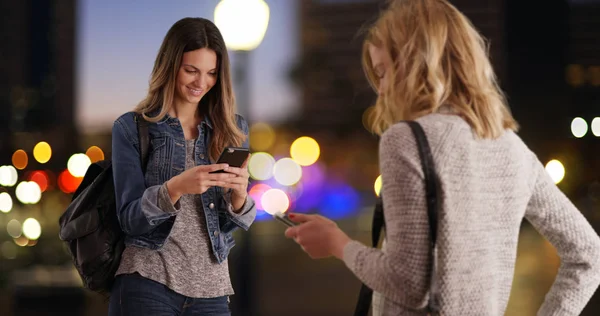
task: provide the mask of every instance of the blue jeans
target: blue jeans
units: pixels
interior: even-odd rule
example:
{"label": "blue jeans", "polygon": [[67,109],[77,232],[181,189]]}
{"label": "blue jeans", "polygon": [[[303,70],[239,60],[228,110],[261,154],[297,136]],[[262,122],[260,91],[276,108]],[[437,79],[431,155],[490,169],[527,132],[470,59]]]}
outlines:
{"label": "blue jeans", "polygon": [[212,298],[191,298],[177,293],[162,284],[143,277],[137,274],[119,275],[116,279],[111,294],[109,305],[109,316],[127,316],[131,315],[164,316],[184,316],[191,315],[214,316],[231,316],[227,296]]}

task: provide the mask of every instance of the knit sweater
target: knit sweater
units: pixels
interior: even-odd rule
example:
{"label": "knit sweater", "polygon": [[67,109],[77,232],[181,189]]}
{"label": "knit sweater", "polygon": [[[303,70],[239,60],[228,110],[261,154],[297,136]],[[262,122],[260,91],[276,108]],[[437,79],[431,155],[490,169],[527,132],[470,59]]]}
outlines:
{"label": "knit sweater", "polygon": [[[600,238],[582,215],[553,182],[538,159],[514,132],[507,131],[498,139],[486,140],[477,138],[468,124],[458,116],[436,113],[417,119],[424,129],[430,144],[437,174],[441,183],[437,246],[438,265],[437,272],[438,299],[442,315],[504,315],[509,297],[514,271],[520,227],[523,219],[527,220],[556,248],[561,260],[559,272],[537,315],[579,315],[600,283]],[[383,184],[382,191],[386,229],[385,246],[381,251],[352,240],[344,249],[344,262],[358,278],[382,296],[379,313],[383,315],[424,315],[429,293],[431,270],[430,240],[423,173],[415,139],[408,125],[404,123],[398,123],[387,130],[382,136],[380,144],[380,162]]]}

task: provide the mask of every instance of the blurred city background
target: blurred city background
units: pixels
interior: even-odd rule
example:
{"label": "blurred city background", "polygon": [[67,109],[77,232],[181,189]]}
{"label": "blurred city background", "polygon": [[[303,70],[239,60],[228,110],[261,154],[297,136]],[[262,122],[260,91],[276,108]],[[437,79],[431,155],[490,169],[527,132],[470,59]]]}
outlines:
{"label": "blurred city background", "polygon": [[[58,239],[58,219],[67,206],[89,163],[111,157],[111,123],[121,114],[130,110],[144,97],[156,53],[169,27],[182,17],[198,16],[216,20],[230,47],[239,112],[251,122],[251,148],[255,154],[250,168],[253,179],[249,192],[260,204],[257,221],[248,233],[236,232],[237,243],[229,260],[236,295],[232,297],[233,315],[352,315],[360,284],[339,260],[330,259],[313,261],[283,235],[284,226],[265,213],[264,209],[319,213],[334,219],[352,237],[369,243],[372,210],[379,185],[377,138],[364,127],[364,118],[375,98],[362,73],[360,62],[361,37],[359,30],[375,18],[385,2],[378,0],[185,0],[175,1],[61,0],[0,0],[0,281],[0,315],[106,315],[106,299],[83,288],[63,242]],[[522,127],[519,134],[546,165],[548,172],[598,231],[600,219],[600,0],[451,0],[489,40],[492,59],[515,116]],[[535,315],[555,277],[560,262],[553,247],[526,222],[522,226],[516,270],[507,315]],[[594,295],[583,315],[600,314],[600,294]],[[244,6],[243,16],[236,12],[236,6]]]}

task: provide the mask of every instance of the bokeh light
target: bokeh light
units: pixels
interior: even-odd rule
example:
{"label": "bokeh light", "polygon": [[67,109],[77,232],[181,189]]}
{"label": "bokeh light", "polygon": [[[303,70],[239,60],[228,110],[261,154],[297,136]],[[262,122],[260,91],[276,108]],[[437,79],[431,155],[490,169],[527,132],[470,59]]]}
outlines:
{"label": "bokeh light", "polygon": [[5,186],[11,187],[15,185],[18,180],[18,174],[16,169],[12,166],[1,166],[0,169],[0,185]]}
{"label": "bokeh light", "polygon": [[266,151],[270,149],[273,145],[275,141],[276,136],[274,131],[272,127],[265,123],[257,123],[252,125],[249,132],[249,136],[250,146],[254,151],[259,152]]}
{"label": "bokeh light", "polygon": [[24,150],[20,149],[13,153],[12,160],[12,162],[15,168],[21,170],[26,168],[28,163],[28,156],[27,154]]}
{"label": "bokeh light", "polygon": [[42,164],[47,163],[50,159],[52,155],[52,150],[50,145],[46,142],[38,142],[40,143],[36,144],[33,150],[33,155],[36,160],[40,163]]}
{"label": "bokeh light", "polygon": [[12,210],[13,204],[13,202],[11,197],[7,192],[4,192],[0,193],[0,211],[4,213],[8,213]]}
{"label": "bokeh light", "polygon": [[295,184],[301,179],[302,175],[302,169],[297,162],[290,158],[283,158],[275,163],[274,170],[274,177],[277,182],[283,185],[290,186]]}
{"label": "bokeh light", "polygon": [[566,71],[566,81],[567,81],[569,85],[577,87],[583,85],[585,82],[585,73],[584,69],[581,65],[577,64],[571,64],[567,66]]}
{"label": "bokeh light", "polygon": [[60,189],[62,191],[65,193],[71,193],[75,192],[81,183],[83,179],[83,177],[75,177],[67,170],[63,170],[65,171],[61,172],[58,178],[57,182]]}
{"label": "bokeh light", "polygon": [[382,186],[382,177],[380,174],[376,179],[374,185],[374,189],[375,193],[379,198],[381,190]]}
{"label": "bokeh light", "polygon": [[21,236],[17,238],[15,238],[13,239],[14,243],[21,247],[24,247],[28,245],[29,240],[25,236]]}
{"label": "bokeh light", "polygon": [[248,194],[252,197],[256,204],[257,209],[260,210],[264,210],[261,199],[264,193],[271,189],[269,185],[261,183],[259,183],[252,186]]}
{"label": "bokeh light", "polygon": [[565,169],[562,163],[558,160],[551,160],[546,164],[545,169],[548,173],[554,182],[556,184],[560,183],[564,178],[565,174]]}
{"label": "bokeh light", "polygon": [[105,159],[104,153],[101,148],[100,148],[96,146],[92,146],[88,148],[85,154],[88,156],[92,164],[97,162]]}
{"label": "bokeh light", "polygon": [[588,131],[588,125],[586,121],[582,118],[581,117],[577,117],[572,120],[571,127],[571,131],[573,135],[577,138],[581,138],[581,137],[585,136]]}
{"label": "bokeh light", "polygon": [[594,136],[599,137],[600,137],[600,117],[596,117],[592,120],[591,125],[591,130]]}
{"label": "bokeh light", "polygon": [[9,235],[13,238],[17,238],[21,236],[22,234],[22,227],[21,223],[17,220],[15,219],[13,219],[9,221],[7,225],[7,231]]}
{"label": "bokeh light", "polygon": [[320,163],[316,163],[312,165],[302,168],[302,177],[301,182],[296,186],[301,186],[301,195],[296,201],[293,209],[297,212],[306,212],[317,209],[324,195],[324,187],[326,184],[326,176],[325,167]]}
{"label": "bokeh light", "polygon": [[319,145],[316,140],[310,137],[304,136],[295,140],[292,144],[290,148],[290,155],[292,159],[302,166],[308,166],[314,164],[318,159],[320,155],[320,149]]}
{"label": "bokeh light", "polygon": [[31,240],[35,240],[39,238],[41,234],[41,226],[39,222],[34,218],[27,218],[23,223],[22,231],[24,236]]}
{"label": "bokeh light", "polygon": [[17,198],[21,203],[26,204],[34,204],[38,203],[41,198],[41,190],[39,186],[36,182],[30,181],[23,181],[17,185],[15,192]]}
{"label": "bokeh light", "polygon": [[87,155],[83,154],[74,154],[68,159],[67,167],[70,173],[75,177],[83,177],[91,163],[90,159]]}
{"label": "bokeh light", "polygon": [[17,255],[17,249],[14,243],[13,243],[9,241],[4,241],[6,242],[2,243],[1,250],[3,257],[10,260],[15,259]]}
{"label": "bokeh light", "polygon": [[39,170],[32,172],[29,178],[29,180],[34,182],[37,183],[40,188],[41,192],[45,192],[47,189],[49,185],[49,177],[47,173],[43,171]]}
{"label": "bokeh light", "polygon": [[332,219],[338,219],[346,217],[356,213],[358,210],[360,203],[360,197],[357,191],[349,185],[344,183],[339,183],[326,186],[326,190],[319,206],[320,213],[325,216]]}
{"label": "bokeh light", "polygon": [[270,189],[262,195],[261,202],[262,206],[266,212],[272,215],[278,213],[285,213],[288,209],[290,205],[290,201],[286,193],[279,189]]}
{"label": "bokeh light", "polygon": [[253,153],[250,159],[248,166],[248,170],[252,178],[256,180],[265,180],[270,179],[273,175],[273,171],[275,163],[275,159],[268,153],[263,152]]}

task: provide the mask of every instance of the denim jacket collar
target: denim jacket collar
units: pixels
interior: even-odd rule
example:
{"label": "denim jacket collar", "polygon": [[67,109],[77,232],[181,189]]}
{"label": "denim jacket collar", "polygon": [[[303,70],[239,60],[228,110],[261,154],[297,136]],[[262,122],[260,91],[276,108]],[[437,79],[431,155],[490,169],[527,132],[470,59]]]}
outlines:
{"label": "denim jacket collar", "polygon": [[[172,123],[177,123],[180,121],[176,118],[172,117],[167,113],[161,120],[157,122],[157,124]],[[213,125],[209,115],[203,115],[203,118],[198,127],[200,127],[204,124],[208,126],[211,129],[213,129]],[[151,117],[157,116],[160,112],[160,109],[156,109],[148,113],[148,116]]]}

